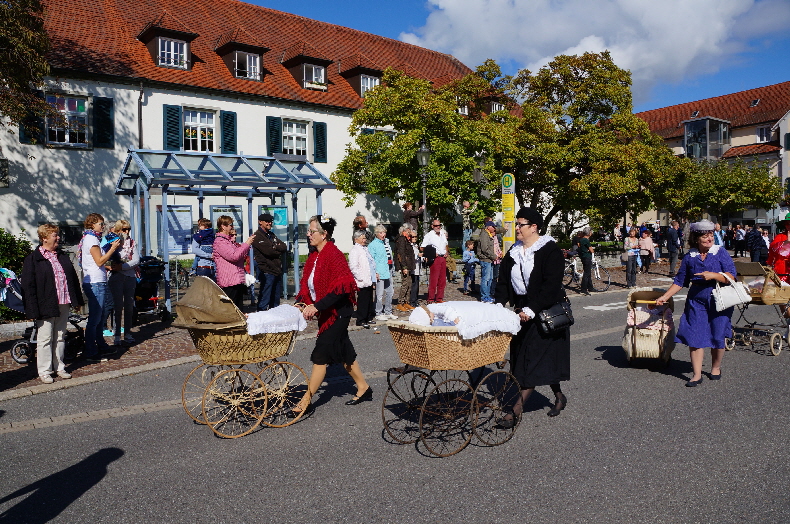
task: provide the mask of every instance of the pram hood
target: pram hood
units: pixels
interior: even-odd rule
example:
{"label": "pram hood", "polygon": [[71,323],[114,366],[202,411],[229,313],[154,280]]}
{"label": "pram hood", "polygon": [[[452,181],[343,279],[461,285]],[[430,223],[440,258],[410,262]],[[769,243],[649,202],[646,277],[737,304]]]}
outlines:
{"label": "pram hood", "polygon": [[214,281],[207,277],[198,276],[180,301],[175,303],[177,318],[171,325],[175,327],[191,329],[212,330],[224,330],[238,328],[246,328],[246,317]]}

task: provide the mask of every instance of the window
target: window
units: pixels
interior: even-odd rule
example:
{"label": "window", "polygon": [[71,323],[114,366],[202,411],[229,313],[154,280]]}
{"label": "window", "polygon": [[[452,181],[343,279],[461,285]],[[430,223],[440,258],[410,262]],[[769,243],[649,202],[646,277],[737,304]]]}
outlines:
{"label": "window", "polygon": [[750,104],[750,107],[755,107],[759,104],[760,100],[761,99],[753,99]]}
{"label": "window", "polygon": [[708,118],[687,122],[685,122],[684,147],[686,152],[686,156],[690,158],[720,158],[726,151],[730,143],[729,128],[729,123]]}
{"label": "window", "polygon": [[236,52],[235,61],[235,76],[239,78],[245,78],[253,80],[260,80],[261,76],[260,65],[260,56],[256,54],[241,52]]}
{"label": "window", "polygon": [[365,93],[369,90],[381,84],[380,83],[380,79],[377,77],[365,75],[361,75],[361,96],[365,97]]}
{"label": "window", "polygon": [[694,111],[691,113],[691,117],[693,118],[695,118],[699,115],[699,111]]}
{"label": "window", "polygon": [[322,66],[313,65],[309,64],[304,64],[304,76],[305,88],[309,84],[319,85],[321,86],[325,85],[325,68]]}
{"label": "window", "polygon": [[505,109],[503,104],[498,102],[492,102],[491,105],[491,110],[492,114],[494,112],[501,111]]}
{"label": "window", "polygon": [[767,142],[771,140],[771,135],[772,135],[770,127],[758,127],[757,130],[757,142]]}
{"label": "window", "polygon": [[158,65],[162,66],[167,66],[187,69],[188,65],[186,56],[187,48],[187,42],[160,37],[159,40],[159,56]]}
{"label": "window", "polygon": [[468,105],[462,103],[461,98],[457,96],[456,95],[455,99],[458,106],[456,110],[457,113],[461,115],[468,115]]}
{"label": "window", "polygon": [[[76,97],[60,95],[47,95],[46,100],[55,107],[63,116],[64,122],[60,123],[48,119],[47,124],[47,142],[51,144],[63,144],[87,146],[88,142],[87,108],[88,104],[88,97]],[[64,127],[57,127],[61,123]]]}
{"label": "window", "polygon": [[307,155],[307,123],[288,121],[284,120],[282,123],[282,153],[294,155]]}
{"label": "window", "polygon": [[214,152],[215,116],[213,112],[187,109],[183,109],[184,130],[183,135],[183,147],[184,151]]}

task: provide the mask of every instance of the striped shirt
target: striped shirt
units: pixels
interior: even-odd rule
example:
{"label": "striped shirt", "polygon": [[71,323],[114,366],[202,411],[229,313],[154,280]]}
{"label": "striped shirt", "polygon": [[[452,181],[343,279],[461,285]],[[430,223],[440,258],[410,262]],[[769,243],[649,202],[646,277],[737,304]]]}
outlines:
{"label": "striped shirt", "polygon": [[53,270],[58,300],[58,305],[71,304],[66,274],[60,262],[59,263],[57,252],[46,250],[42,245],[39,248],[40,253],[51,263]]}

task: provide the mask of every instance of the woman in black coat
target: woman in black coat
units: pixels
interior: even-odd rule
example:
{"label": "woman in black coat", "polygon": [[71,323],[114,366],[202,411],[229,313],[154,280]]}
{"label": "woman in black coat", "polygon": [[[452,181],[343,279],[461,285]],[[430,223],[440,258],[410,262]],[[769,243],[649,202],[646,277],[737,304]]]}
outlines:
{"label": "woman in black coat", "polygon": [[64,340],[70,308],[84,304],[78,276],[68,255],[59,249],[60,236],[58,227],[51,224],[44,224],[38,227],[38,235],[41,244],[24,259],[21,284],[25,313],[27,317],[35,320],[37,331],[37,366],[40,379],[47,384],[53,382],[52,373],[56,372],[59,378],[68,379],[72,376],[65,370],[64,355]]}
{"label": "woman in black coat", "polygon": [[539,232],[543,224],[543,217],[532,208],[522,208],[517,215],[515,224],[517,240],[503,260],[494,300],[502,304],[510,303],[521,318],[521,330],[511,341],[510,350],[511,371],[521,386],[521,395],[514,406],[512,415],[507,415],[499,424],[505,427],[512,427],[521,415],[524,404],[536,386],[549,385],[555,395],[555,404],[547,414],[552,417],[560,414],[567,404],[567,398],[561,391],[560,382],[570,380],[570,335],[568,329],[549,335],[542,334],[534,318],[540,312],[565,299],[562,281],[564,267],[563,254],[551,236],[540,236]]}

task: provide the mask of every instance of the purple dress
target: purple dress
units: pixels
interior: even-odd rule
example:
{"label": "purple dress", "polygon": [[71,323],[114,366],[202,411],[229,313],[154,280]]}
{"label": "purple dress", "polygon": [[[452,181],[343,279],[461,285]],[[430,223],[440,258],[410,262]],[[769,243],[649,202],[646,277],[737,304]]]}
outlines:
{"label": "purple dress", "polygon": [[733,261],[728,252],[721,246],[714,244],[703,262],[697,249],[691,249],[684,257],[674,281],[676,285],[689,288],[684,311],[681,317],[675,341],[694,348],[725,348],[724,339],[732,336],[731,318],[733,311],[732,307],[720,312],[716,310],[712,292],[716,285],[715,281],[702,279],[694,275],[703,271],[718,272],[727,272],[734,276],[736,271]]}

